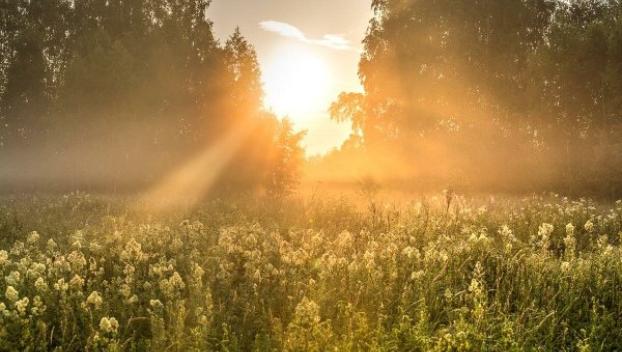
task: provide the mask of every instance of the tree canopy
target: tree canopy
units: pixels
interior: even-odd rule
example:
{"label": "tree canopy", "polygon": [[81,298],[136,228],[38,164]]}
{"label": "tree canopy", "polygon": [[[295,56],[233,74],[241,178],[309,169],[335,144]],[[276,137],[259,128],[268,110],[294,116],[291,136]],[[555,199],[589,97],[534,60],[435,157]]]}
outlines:
{"label": "tree canopy", "polygon": [[[365,93],[343,93],[331,108],[332,118],[341,121],[351,121],[354,131],[352,140],[368,154],[387,155],[387,150],[415,175],[437,179],[441,183],[453,182],[483,187],[501,187],[539,190],[555,188],[566,191],[596,187],[605,192],[622,192],[618,176],[622,170],[622,152],[620,145],[622,114],[621,98],[622,94],[622,5],[620,1],[584,0],[478,0],[474,1],[428,0],[374,0],[373,11],[358,70]],[[461,181],[447,179],[449,174],[458,174]]]}
{"label": "tree canopy", "polygon": [[[210,0],[169,1],[155,0],[56,0],[42,1],[14,0],[0,3],[0,137],[0,158],[13,166],[14,177],[34,181],[45,178],[72,179],[77,183],[125,183],[129,186],[152,181],[225,135],[230,130],[243,125],[256,131],[246,134],[231,165],[230,174],[222,178],[233,184],[253,185],[268,182],[270,166],[266,156],[252,151],[278,149],[279,135],[288,128],[262,109],[261,73],[254,48],[237,29],[224,44],[215,39],[207,12]],[[238,168],[251,164],[256,172],[244,173]]]}

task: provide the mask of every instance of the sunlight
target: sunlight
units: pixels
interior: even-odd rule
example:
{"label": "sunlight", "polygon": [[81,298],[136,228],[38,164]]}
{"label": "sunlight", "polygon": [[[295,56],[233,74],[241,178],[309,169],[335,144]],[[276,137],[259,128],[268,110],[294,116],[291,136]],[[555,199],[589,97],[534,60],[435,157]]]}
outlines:
{"label": "sunlight", "polygon": [[244,124],[234,128],[220,139],[207,147],[199,154],[179,168],[172,172],[141,197],[136,204],[137,211],[143,209],[157,213],[181,207],[191,207],[206,196],[225,168],[238,150],[241,143],[253,129],[253,124]]}
{"label": "sunlight", "polygon": [[281,116],[287,116],[295,122],[299,122],[305,119],[312,113],[326,110],[330,98],[328,93],[330,82],[329,70],[323,59],[311,50],[292,45],[280,49],[267,64],[264,72],[265,106]]}

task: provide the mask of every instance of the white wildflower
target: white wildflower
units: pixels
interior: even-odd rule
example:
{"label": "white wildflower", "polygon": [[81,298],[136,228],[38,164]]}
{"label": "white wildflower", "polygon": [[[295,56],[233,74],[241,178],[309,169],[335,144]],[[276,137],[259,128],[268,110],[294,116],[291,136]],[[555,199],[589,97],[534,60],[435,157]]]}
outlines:
{"label": "white wildflower", "polygon": [[70,281],[70,285],[75,289],[79,290],[83,287],[84,283],[84,279],[78,275],[76,274]]}
{"label": "white wildflower", "polygon": [[67,256],[67,260],[70,264],[73,271],[76,272],[80,272],[86,267],[87,263],[87,262],[84,256],[81,252],[77,251],[73,251]]}
{"label": "white wildflower", "polygon": [[57,249],[58,245],[56,243],[53,239],[49,239],[46,244],[46,246],[47,250],[51,252]]}
{"label": "white wildflower", "polygon": [[92,306],[96,309],[99,309],[103,303],[103,300],[101,296],[98,291],[93,291],[87,298],[86,302],[87,304]]}
{"label": "white wildflower", "polygon": [[134,304],[138,303],[139,299],[137,295],[135,294],[133,295],[125,301],[128,304]]}
{"label": "white wildflower", "polygon": [[38,231],[33,231],[28,235],[27,239],[27,243],[31,244],[35,244],[39,241],[40,237],[40,235],[36,232]]}
{"label": "white wildflower", "polygon": [[42,263],[40,263],[34,262],[30,267],[27,272],[27,276],[31,277],[32,278],[37,278],[44,275],[46,270],[46,265]]}
{"label": "white wildflower", "polygon": [[40,277],[38,278],[37,278],[34,284],[35,288],[40,292],[44,292],[47,291],[48,287],[48,286],[45,280],[41,277]]}
{"label": "white wildflower", "polygon": [[150,306],[154,309],[159,309],[163,308],[163,305],[161,301],[157,299],[151,299],[149,302]]}
{"label": "white wildflower", "polygon": [[179,274],[180,273],[174,272],[172,276],[169,279],[169,281],[173,288],[180,290],[184,289],[185,287],[184,281],[183,280]]}
{"label": "white wildflower", "polygon": [[19,271],[12,271],[9,275],[5,277],[5,281],[8,285],[15,286],[19,286],[19,285],[21,282],[21,275]]}
{"label": "white wildflower", "polygon": [[411,273],[411,280],[417,280],[421,279],[424,275],[424,271],[420,270]]}
{"label": "white wildflower", "polygon": [[539,227],[538,232],[539,237],[548,239],[553,232],[554,231],[554,227],[552,224],[544,223]]}
{"label": "white wildflower", "polygon": [[4,250],[0,250],[0,266],[1,266],[5,265],[8,261],[9,255],[8,257],[8,252]]}
{"label": "white wildflower", "polygon": [[594,230],[594,223],[590,220],[589,220],[584,224],[584,228],[588,233],[592,233]]}
{"label": "white wildflower", "polygon": [[132,238],[126,244],[124,250],[120,254],[121,259],[124,261],[142,261],[145,257],[142,251],[141,244],[136,241],[136,240]]}
{"label": "white wildflower", "polygon": [[18,300],[19,298],[19,292],[12,286],[8,286],[5,292],[5,296],[10,302],[14,302]]}
{"label": "white wildflower", "polygon": [[68,290],[69,286],[65,281],[63,278],[60,278],[54,285],[54,289],[61,292],[64,292]]}
{"label": "white wildflower", "polygon": [[20,315],[24,315],[29,304],[29,298],[27,297],[22,298],[22,299],[15,302],[15,306],[17,310]]}
{"label": "white wildflower", "polygon": [[41,314],[45,312],[46,308],[43,301],[40,296],[38,296],[38,295],[34,297],[33,302],[33,307],[31,310],[32,314],[36,316]]}
{"label": "white wildflower", "polygon": [[117,320],[113,317],[102,317],[100,321],[99,326],[100,330],[105,333],[109,333],[116,334],[118,330],[119,325]]}

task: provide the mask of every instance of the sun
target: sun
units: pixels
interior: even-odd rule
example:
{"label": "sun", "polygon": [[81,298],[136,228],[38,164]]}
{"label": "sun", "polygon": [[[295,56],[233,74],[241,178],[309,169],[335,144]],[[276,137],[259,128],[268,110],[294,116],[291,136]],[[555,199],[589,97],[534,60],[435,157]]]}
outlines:
{"label": "sun", "polygon": [[280,48],[265,66],[263,77],[265,94],[264,105],[280,116],[286,116],[296,122],[305,121],[311,114],[326,112],[330,99],[329,92],[330,78],[329,70],[326,63],[319,55],[308,49],[293,45],[286,47]]}

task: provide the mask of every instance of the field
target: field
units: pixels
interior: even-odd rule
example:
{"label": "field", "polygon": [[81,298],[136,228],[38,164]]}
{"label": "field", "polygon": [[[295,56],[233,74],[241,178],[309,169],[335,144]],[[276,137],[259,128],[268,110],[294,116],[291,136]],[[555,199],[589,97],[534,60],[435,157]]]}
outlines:
{"label": "field", "polygon": [[130,200],[74,194],[65,196],[2,198],[0,206],[0,350],[5,351],[367,351],[622,351],[622,203],[600,204],[587,200],[569,200],[554,195],[521,199],[445,197],[441,194],[400,205],[370,201],[362,206],[344,198],[277,201],[246,199],[207,202],[197,209],[157,215],[142,211]]}

